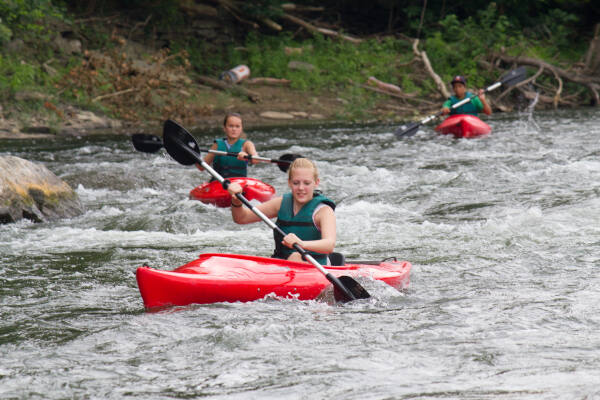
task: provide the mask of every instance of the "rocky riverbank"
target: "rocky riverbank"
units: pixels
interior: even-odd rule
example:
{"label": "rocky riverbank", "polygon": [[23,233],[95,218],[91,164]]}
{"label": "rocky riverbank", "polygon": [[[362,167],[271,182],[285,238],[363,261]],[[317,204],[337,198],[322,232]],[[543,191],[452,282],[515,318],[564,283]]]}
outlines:
{"label": "rocky riverbank", "polygon": [[[196,98],[215,99],[211,102],[207,101],[200,104],[206,107],[205,112],[185,117],[183,122],[190,127],[196,129],[207,129],[220,127],[224,115],[228,112],[238,112],[242,114],[246,128],[295,124],[328,123],[348,123],[354,120],[345,116],[347,100],[338,97],[333,93],[313,93],[294,90],[286,87],[275,87],[267,85],[245,85],[260,97],[257,102],[252,102],[240,97],[213,88],[200,86],[188,89],[188,96]],[[162,128],[162,120],[169,118],[180,120],[178,113],[157,115],[147,119],[137,120],[111,118],[99,112],[79,109],[71,105],[54,105],[41,93],[22,93],[21,97],[44,105],[40,112],[19,112],[13,109],[6,113],[0,107],[0,139],[8,139],[71,136],[112,133],[121,134],[130,134],[138,132],[158,133]],[[401,119],[402,114],[388,114],[394,107],[393,101],[382,98],[375,110],[365,110],[367,117],[362,122],[369,120],[380,120],[388,122]]]}
{"label": "rocky riverbank", "polygon": [[[356,106],[364,103],[362,96],[349,98],[348,92],[299,90],[292,88],[290,80],[251,76],[236,84],[227,83],[216,76],[200,76],[195,73],[184,52],[173,54],[163,49],[156,49],[113,35],[114,47],[101,50],[82,50],[82,45],[77,39],[67,40],[59,36],[53,43],[57,54],[69,54],[83,60],[55,81],[54,88],[47,90],[41,88],[17,91],[11,100],[0,105],[0,138],[49,137],[111,133],[159,132],[165,119],[174,119],[192,128],[218,128],[224,115],[228,112],[242,113],[245,127],[332,122],[345,123],[356,121],[398,121],[416,111],[401,105],[391,94],[370,92],[368,106]],[[59,66],[56,60],[49,60],[42,65],[49,75],[59,76],[53,65]],[[290,62],[289,69],[305,68],[308,73],[314,73],[307,63],[301,64]],[[15,51],[28,51],[14,43]]]}

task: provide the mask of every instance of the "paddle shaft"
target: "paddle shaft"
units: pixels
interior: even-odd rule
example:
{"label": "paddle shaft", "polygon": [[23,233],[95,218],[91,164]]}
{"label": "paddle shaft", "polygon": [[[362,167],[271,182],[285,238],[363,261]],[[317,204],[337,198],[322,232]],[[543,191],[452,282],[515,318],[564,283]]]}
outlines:
{"label": "paddle shaft", "polygon": [[[352,300],[356,300],[356,298],[351,291],[348,290],[337,277],[328,272],[304,249],[299,244],[295,243],[293,246],[295,250],[299,252],[303,257],[305,259],[315,266],[336,288],[343,292],[346,297]],[[185,149],[188,153],[198,161],[203,168],[222,184],[226,190],[230,182],[224,178],[200,157],[200,155],[180,141],[176,139],[179,143],[181,148]],[[241,193],[236,193],[235,197],[239,200],[271,228],[279,233],[283,236],[287,235],[263,213],[249,202]]]}
{"label": "paddle shaft", "polygon": [[[249,161],[254,160],[256,160],[265,162],[278,163],[286,163],[291,164],[292,161],[285,160],[273,159],[257,156],[247,155],[249,156],[243,157]],[[200,150],[207,152],[218,155],[229,156],[237,157],[239,153],[232,152],[228,152],[217,150],[210,149],[206,150]]]}
{"label": "paddle shaft", "polygon": [[[458,102],[451,106],[451,109],[455,109],[459,107],[472,101],[472,99],[479,96],[479,94],[473,94],[473,95],[466,98]],[[497,82],[484,89],[484,90],[482,94],[486,93],[499,87],[502,85],[502,82]]]}

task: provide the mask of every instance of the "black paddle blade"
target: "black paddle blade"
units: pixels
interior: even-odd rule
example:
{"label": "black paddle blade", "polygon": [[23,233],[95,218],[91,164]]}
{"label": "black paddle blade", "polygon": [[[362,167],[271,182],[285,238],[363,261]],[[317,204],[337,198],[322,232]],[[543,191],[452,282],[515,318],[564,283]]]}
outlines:
{"label": "black paddle blade", "polygon": [[522,66],[510,71],[501,77],[500,82],[505,86],[513,86],[522,81],[526,78],[527,74],[526,67]]}
{"label": "black paddle blade", "polygon": [[[352,278],[348,276],[341,276],[337,279],[354,295],[355,299],[365,299],[371,297],[367,290],[362,287],[357,281]],[[334,297],[336,301],[341,302],[348,302],[354,299],[349,298],[345,293],[334,285]]]}
{"label": "black paddle blade", "polygon": [[298,158],[303,158],[303,156],[298,154],[283,154],[276,162],[279,168],[282,172],[287,172],[292,162]]}
{"label": "black paddle blade", "polygon": [[398,130],[396,130],[395,135],[398,139],[405,137],[409,137],[414,135],[418,132],[418,128],[422,124],[414,122],[407,125],[404,125],[400,126]]}
{"label": "black paddle blade", "polygon": [[[199,146],[191,134],[184,128],[172,120],[168,120],[164,122],[163,131],[163,139],[165,148],[171,157],[181,164],[184,165],[192,165],[199,162],[200,154]],[[190,152],[191,149],[194,153]]]}
{"label": "black paddle blade", "polygon": [[133,134],[132,137],[132,142],[134,147],[137,151],[149,153],[154,153],[160,150],[163,146],[161,138],[157,136],[149,134]]}

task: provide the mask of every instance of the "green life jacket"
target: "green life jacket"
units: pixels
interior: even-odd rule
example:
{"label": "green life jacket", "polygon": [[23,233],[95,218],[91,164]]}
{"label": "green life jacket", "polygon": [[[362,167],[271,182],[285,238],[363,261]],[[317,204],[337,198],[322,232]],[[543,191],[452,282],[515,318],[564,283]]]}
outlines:
{"label": "green life jacket", "polygon": [[[213,161],[213,167],[219,174],[225,178],[232,177],[247,177],[247,161],[241,161],[234,157],[230,156],[224,156],[216,155]],[[243,150],[243,145],[246,140],[244,139],[238,139],[231,147],[227,142],[226,137],[222,139],[216,139],[217,147],[217,151],[232,152],[238,153]]]}
{"label": "green life jacket", "polygon": [[467,114],[476,116],[479,112],[483,111],[483,105],[480,99],[476,96],[471,99],[471,101],[461,106],[454,109],[451,108],[452,106],[465,98],[468,98],[474,95],[472,93],[467,91],[463,99],[458,99],[454,94],[445,102],[443,106],[450,108],[450,115],[461,114]]}
{"label": "green life jacket", "polygon": [[[302,240],[318,240],[322,238],[321,232],[318,230],[313,221],[313,212],[320,203],[325,203],[335,210],[335,203],[323,195],[316,193],[311,201],[304,205],[296,215],[293,214],[293,200],[291,192],[283,195],[280,209],[277,216],[276,225],[287,234],[292,232]],[[286,259],[297,250],[289,248],[281,243],[283,236],[274,229],[275,250],[272,257],[277,258]],[[313,258],[322,265],[327,265],[327,254],[323,254],[309,251],[308,252]]]}

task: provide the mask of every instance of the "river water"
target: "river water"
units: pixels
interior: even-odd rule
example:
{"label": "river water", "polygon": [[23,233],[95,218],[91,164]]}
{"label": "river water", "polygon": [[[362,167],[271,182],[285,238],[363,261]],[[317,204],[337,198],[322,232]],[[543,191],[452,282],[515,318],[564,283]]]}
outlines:
{"label": "river water", "polygon": [[[235,226],[228,211],[188,200],[188,192],[209,175],[176,163],[163,152],[152,155],[134,151],[128,137],[102,136],[54,140],[0,141],[0,152],[42,163],[77,190],[87,212],[76,218],[40,224],[25,221],[0,227],[0,399],[181,399],[185,398],[258,399],[600,399],[600,198],[600,111],[591,109],[573,111],[500,114],[487,119],[494,133],[479,139],[456,139],[435,134],[429,125],[412,138],[396,141],[393,127],[367,126],[272,128],[247,132],[263,156],[276,158],[285,153],[299,153],[317,160],[324,192],[338,202],[338,249],[349,259],[377,260],[393,255],[413,263],[410,286],[404,293],[374,282],[365,283],[373,298],[341,305],[271,298],[249,303],[196,305],[146,313],[136,285],[135,269],[144,263],[171,270],[205,252],[269,255],[272,247],[271,230],[263,224]],[[286,176],[272,164],[262,164],[251,168],[252,175],[275,186],[278,192],[286,191]],[[209,146],[217,131],[195,132],[200,145]]]}

